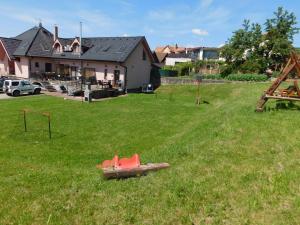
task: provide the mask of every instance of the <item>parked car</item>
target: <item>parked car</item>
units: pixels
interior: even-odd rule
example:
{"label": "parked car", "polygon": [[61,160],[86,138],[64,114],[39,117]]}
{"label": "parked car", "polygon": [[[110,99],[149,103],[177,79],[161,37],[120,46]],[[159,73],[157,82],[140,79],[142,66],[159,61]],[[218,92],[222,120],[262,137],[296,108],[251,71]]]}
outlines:
{"label": "parked car", "polygon": [[3,89],[4,81],[9,78],[6,77],[4,76],[1,76],[0,79],[0,92],[3,92]]}
{"label": "parked car", "polygon": [[31,83],[40,87],[42,91],[56,92],[57,91],[55,87],[47,81],[40,81],[42,82],[34,81],[36,82]]}
{"label": "parked car", "polygon": [[42,89],[38,86],[33,84],[26,80],[5,80],[4,83],[3,87],[4,91],[7,95],[18,96],[22,95],[23,94],[40,94],[41,90]]}

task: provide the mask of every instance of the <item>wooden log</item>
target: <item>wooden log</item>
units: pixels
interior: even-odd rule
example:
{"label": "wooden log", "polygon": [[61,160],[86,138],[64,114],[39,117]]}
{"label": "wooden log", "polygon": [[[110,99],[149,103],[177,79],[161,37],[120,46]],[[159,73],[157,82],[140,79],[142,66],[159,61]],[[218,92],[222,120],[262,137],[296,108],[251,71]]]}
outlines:
{"label": "wooden log", "polygon": [[300,101],[300,98],[292,97],[288,97],[276,96],[266,95],[266,98],[271,99],[285,100],[292,101]]}
{"label": "wooden log", "polygon": [[168,168],[170,165],[167,163],[148,163],[150,164],[142,165],[140,166],[135,168],[129,169],[121,169],[107,168],[103,168],[103,173],[104,177],[108,179],[123,178],[127,178],[131,177],[140,176],[147,174],[147,172],[152,171],[156,171],[162,169]]}

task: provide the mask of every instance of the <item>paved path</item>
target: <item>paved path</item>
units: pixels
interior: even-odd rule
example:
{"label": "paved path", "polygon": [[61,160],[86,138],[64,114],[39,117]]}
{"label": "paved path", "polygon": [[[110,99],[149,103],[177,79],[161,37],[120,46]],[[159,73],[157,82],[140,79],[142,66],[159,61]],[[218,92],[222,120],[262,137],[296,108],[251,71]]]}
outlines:
{"label": "paved path", "polygon": [[12,97],[5,95],[7,94],[0,93],[0,100],[4,99],[8,99],[12,98]]}

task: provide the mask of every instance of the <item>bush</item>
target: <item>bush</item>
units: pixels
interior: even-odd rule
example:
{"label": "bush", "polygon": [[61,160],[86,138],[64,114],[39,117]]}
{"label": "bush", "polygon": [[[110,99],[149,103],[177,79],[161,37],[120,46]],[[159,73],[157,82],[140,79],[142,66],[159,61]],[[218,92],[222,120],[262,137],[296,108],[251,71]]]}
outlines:
{"label": "bush", "polygon": [[219,80],[223,79],[221,75],[222,74],[212,74],[208,75],[204,75],[203,78],[206,79]]}
{"label": "bush", "polygon": [[250,81],[261,82],[266,81],[268,80],[268,76],[263,74],[232,74],[228,76],[227,76],[226,80],[227,79],[231,81]]}
{"label": "bush", "polygon": [[271,76],[271,77],[276,78],[280,76],[278,75],[282,74],[278,71],[274,71]]}
{"label": "bush", "polygon": [[242,73],[246,74],[253,73],[259,73],[263,71],[264,71],[264,69],[263,64],[256,60],[248,60],[246,61],[242,64],[238,70]]}
{"label": "bush", "polygon": [[184,62],[186,63],[179,63],[174,66],[177,71],[178,71],[178,75],[181,76],[185,76],[189,75],[189,74],[193,67],[193,63],[189,62]]}
{"label": "bush", "polygon": [[221,71],[221,77],[224,78],[233,73],[234,70],[232,66],[224,64],[225,65],[222,65],[220,69]]}

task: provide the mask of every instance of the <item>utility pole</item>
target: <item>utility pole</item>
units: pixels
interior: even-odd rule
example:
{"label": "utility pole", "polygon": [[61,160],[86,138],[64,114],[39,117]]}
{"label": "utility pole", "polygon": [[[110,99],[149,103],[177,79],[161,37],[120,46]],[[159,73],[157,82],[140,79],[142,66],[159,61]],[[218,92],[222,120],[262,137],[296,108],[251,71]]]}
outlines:
{"label": "utility pole", "polygon": [[81,92],[83,89],[83,75],[82,77],[83,73],[82,75],[83,70],[82,72],[83,68],[83,62],[81,58],[82,52],[82,22],[80,22],[80,39],[79,43],[80,41],[80,47],[79,45],[80,50],[79,57],[81,59],[80,62],[80,66],[79,71],[81,82]]}

